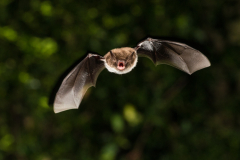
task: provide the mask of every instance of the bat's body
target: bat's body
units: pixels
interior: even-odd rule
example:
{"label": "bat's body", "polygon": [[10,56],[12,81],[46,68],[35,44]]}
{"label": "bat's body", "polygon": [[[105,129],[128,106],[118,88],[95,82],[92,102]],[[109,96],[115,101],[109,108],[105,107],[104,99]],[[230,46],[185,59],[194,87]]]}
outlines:
{"label": "bat's body", "polygon": [[167,64],[179,69],[189,74],[206,67],[210,66],[209,60],[200,52],[184,44],[176,42],[160,40],[149,38],[139,43],[135,48],[126,47],[122,48],[113,49],[107,53],[104,57],[94,54],[90,54],[75,67],[67,76],[63,81],[57,94],[54,103],[54,112],[56,113],[70,109],[77,109],[80,104],[83,97],[88,88],[96,85],[97,78],[101,71],[105,68],[110,72],[118,74],[125,74],[131,71],[136,65],[138,60],[138,56],[143,56],[148,58],[152,60],[155,65],[162,64]]}

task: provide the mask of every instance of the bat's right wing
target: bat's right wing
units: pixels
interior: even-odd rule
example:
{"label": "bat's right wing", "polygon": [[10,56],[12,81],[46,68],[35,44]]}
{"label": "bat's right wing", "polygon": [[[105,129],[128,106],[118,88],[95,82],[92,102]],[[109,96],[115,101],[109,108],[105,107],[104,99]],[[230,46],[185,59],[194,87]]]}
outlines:
{"label": "bat's right wing", "polygon": [[154,64],[158,65],[159,64],[166,64],[172,66],[181,70],[189,74],[191,74],[198,70],[205,68],[210,66],[210,61],[199,51],[185,44],[177,42],[162,40],[148,38],[137,45],[136,49],[139,56],[144,56],[152,60]]}
{"label": "bat's right wing", "polygon": [[98,76],[103,69],[105,68],[104,63],[102,60],[104,58],[98,55],[92,54],[88,54],[88,56],[83,60],[66,76],[61,85],[56,95],[54,103],[54,112],[57,113],[67,110],[72,109],[76,109],[78,108],[85,93],[89,87],[94,86],[95,86]]}

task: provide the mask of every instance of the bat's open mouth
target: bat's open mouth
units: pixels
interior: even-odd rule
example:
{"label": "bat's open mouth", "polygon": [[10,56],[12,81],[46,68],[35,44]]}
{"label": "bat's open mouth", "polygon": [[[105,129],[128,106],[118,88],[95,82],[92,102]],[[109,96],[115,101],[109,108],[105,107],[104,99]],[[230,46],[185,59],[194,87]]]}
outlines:
{"label": "bat's open mouth", "polygon": [[119,60],[118,63],[117,69],[120,70],[124,70],[125,68],[125,61],[121,60]]}

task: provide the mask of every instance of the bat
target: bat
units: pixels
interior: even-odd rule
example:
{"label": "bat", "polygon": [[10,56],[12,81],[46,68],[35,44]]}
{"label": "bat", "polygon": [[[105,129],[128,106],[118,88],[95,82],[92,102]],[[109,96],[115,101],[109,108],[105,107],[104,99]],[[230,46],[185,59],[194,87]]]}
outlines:
{"label": "bat", "polygon": [[54,102],[54,112],[57,113],[67,110],[72,109],[77,109],[79,106],[85,93],[89,87],[93,86],[95,87],[97,79],[102,70],[106,68],[110,72],[118,74],[125,74],[131,71],[136,65],[138,60],[138,56],[148,57],[155,65],[166,64],[172,66],[189,74],[191,74],[198,70],[208,67],[211,65],[207,57],[205,56],[199,51],[185,44],[177,42],[157,39],[147,38],[141,42],[134,48],[127,47],[112,49],[103,57],[99,55],[89,53],[86,58],[81,61],[64,79],[56,95]]}

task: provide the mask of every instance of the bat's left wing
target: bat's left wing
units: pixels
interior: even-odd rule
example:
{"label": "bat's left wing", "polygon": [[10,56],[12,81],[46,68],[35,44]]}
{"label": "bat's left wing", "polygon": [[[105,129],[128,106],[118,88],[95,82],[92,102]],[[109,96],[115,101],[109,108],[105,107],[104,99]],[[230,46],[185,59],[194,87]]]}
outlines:
{"label": "bat's left wing", "polygon": [[57,113],[70,109],[76,109],[78,108],[85,93],[89,87],[94,86],[95,86],[98,76],[103,69],[105,68],[104,63],[102,60],[104,58],[98,55],[92,54],[88,54],[88,56],[84,59],[66,76],[61,85],[56,95],[54,103],[54,112]]}
{"label": "bat's left wing", "polygon": [[139,43],[135,49],[136,49],[139,56],[143,56],[148,58],[152,60],[154,64],[158,65],[159,64],[166,64],[172,66],[181,70],[189,74],[191,74],[198,70],[205,68],[210,66],[210,61],[199,51],[185,44],[177,42],[176,42],[149,38]]}

